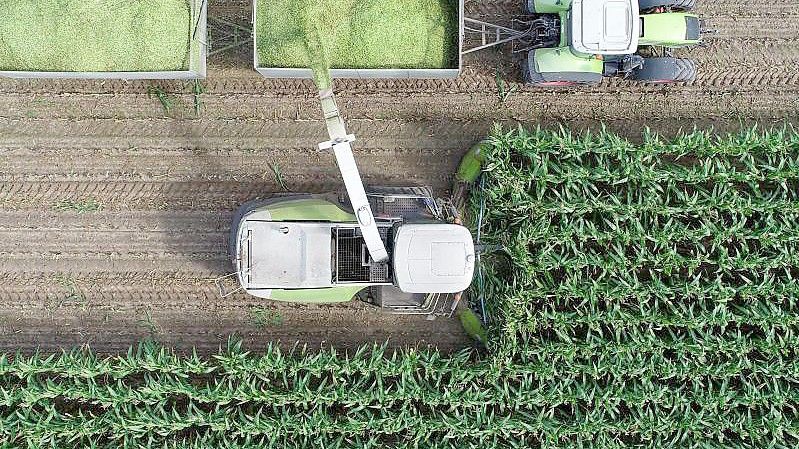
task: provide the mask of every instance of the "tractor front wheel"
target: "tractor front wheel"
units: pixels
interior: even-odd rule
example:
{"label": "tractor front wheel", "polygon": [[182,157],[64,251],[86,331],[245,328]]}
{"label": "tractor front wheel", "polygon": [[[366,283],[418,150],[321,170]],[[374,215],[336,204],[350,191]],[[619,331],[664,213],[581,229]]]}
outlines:
{"label": "tractor front wheel", "polygon": [[639,6],[640,10],[645,11],[660,8],[668,8],[686,11],[691,10],[696,6],[696,0],[639,0]]}
{"label": "tractor front wheel", "polygon": [[642,67],[634,71],[629,75],[629,79],[659,84],[682,82],[690,82],[695,80],[697,72],[697,68],[696,64],[693,60],[687,59],[667,57],[661,57],[657,58],[646,58]]}

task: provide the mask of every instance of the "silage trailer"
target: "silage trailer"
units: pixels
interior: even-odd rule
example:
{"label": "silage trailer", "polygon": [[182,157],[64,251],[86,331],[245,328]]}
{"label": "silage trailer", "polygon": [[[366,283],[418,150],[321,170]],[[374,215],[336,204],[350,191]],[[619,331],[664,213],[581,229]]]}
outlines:
{"label": "silage trailer", "polygon": [[135,0],[124,2],[113,0],[65,0],[57,1],[17,0],[4,2],[0,14],[0,77],[23,79],[32,78],[113,79],[201,79],[206,77],[207,39],[207,0],[171,0],[149,1]]}

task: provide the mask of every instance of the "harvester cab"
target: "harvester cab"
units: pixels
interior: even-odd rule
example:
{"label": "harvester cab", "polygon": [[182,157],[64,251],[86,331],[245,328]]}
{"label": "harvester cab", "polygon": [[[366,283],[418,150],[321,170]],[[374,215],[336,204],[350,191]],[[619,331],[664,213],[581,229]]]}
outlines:
{"label": "harvester cab", "polygon": [[422,187],[377,187],[365,190],[351,148],[355,136],[347,133],[331,89],[319,91],[330,140],[319,145],[321,150],[333,150],[346,188],[346,195],[329,194],[321,195],[304,194],[274,197],[245,204],[235,216],[231,232],[229,249],[240,289],[254,296],[277,300],[310,303],[346,302],[356,296],[391,313],[436,315],[449,314],[457,301],[457,294],[470,286],[475,266],[475,248],[470,231],[458,223],[456,212],[445,203],[435,200],[430,189]]}
{"label": "harvester cab", "polygon": [[565,86],[598,84],[604,77],[616,77],[654,83],[688,82],[695,79],[697,71],[696,63],[692,60],[673,56],[672,49],[700,44],[705,30],[699,16],[691,12],[697,0],[525,0],[526,15],[514,18],[512,27],[500,26],[465,17],[465,34],[470,40],[464,54],[507,43],[512,43],[513,52],[522,56],[522,73],[526,83],[539,86]]}

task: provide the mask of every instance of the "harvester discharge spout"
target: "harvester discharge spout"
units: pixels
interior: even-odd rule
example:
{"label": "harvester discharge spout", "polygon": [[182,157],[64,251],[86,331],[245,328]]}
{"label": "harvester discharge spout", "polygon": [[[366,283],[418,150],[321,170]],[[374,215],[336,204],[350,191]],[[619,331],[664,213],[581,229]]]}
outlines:
{"label": "harvester discharge spout", "polygon": [[388,260],[388,253],[381,237],[369,203],[351,147],[351,142],[355,141],[355,135],[347,133],[345,124],[339,112],[332,89],[332,88],[320,90],[320,100],[326,123],[330,140],[319,144],[320,150],[332,149],[336,158],[351,203],[369,253],[374,262],[384,262]]}

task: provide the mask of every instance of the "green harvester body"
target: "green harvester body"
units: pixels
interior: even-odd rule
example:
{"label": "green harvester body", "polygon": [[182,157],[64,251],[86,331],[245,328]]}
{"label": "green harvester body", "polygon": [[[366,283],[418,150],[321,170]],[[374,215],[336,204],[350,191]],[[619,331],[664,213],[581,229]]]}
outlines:
{"label": "green harvester body", "polygon": [[358,217],[345,203],[342,195],[332,193],[323,195],[297,194],[253,201],[242,206],[234,216],[229,241],[229,256],[236,269],[237,280],[242,289],[253,296],[280,301],[318,304],[345,302],[358,297],[395,313],[438,314],[456,292],[464,290],[470,284],[474,262],[474,250],[471,236],[467,228],[447,222],[440,214],[439,209],[428,188],[376,187],[367,192],[369,204],[377,213],[375,217],[378,233],[390,256],[386,261],[374,261],[367,247],[362,225]]}

